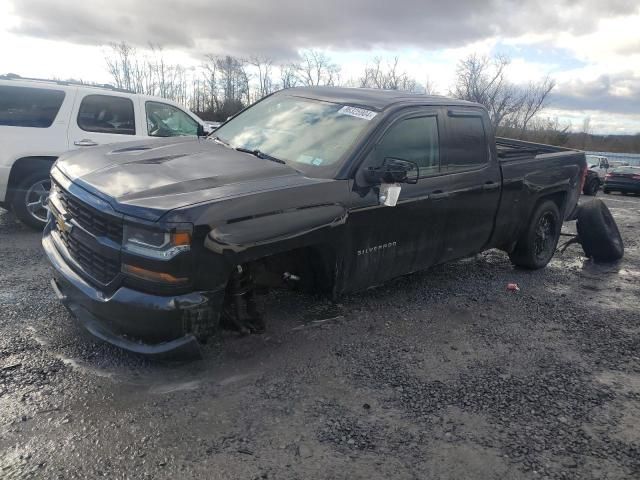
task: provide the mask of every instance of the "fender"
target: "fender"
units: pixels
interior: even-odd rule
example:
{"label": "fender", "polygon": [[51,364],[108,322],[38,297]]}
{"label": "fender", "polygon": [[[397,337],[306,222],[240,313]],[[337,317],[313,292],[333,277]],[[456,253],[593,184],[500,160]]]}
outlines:
{"label": "fender", "polygon": [[205,240],[205,248],[215,253],[223,255],[228,254],[240,257],[245,261],[284,251],[291,247],[289,240],[303,239],[309,234],[325,229],[330,229],[345,224],[348,216],[348,211],[344,206],[337,204],[330,204],[280,211],[254,217],[243,219],[215,227],[210,231]]}

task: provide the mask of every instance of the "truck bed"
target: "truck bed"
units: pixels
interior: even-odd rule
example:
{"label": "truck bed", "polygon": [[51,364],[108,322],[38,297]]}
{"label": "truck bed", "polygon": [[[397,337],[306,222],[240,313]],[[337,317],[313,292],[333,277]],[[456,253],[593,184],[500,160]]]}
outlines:
{"label": "truck bed", "polygon": [[[495,138],[502,178],[503,188],[496,220],[493,243],[508,249],[508,244],[519,237],[523,227],[528,223],[513,219],[528,219],[540,195],[554,195],[560,205],[566,206],[561,214],[566,221],[572,217],[579,194],[579,188],[570,186],[580,183],[583,170],[586,165],[584,152],[565,148],[505,138]],[[566,199],[567,191],[571,192]]]}

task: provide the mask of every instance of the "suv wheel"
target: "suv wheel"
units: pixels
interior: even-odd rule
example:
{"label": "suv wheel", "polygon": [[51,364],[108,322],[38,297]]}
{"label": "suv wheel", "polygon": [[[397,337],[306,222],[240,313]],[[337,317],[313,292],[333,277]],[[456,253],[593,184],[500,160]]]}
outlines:
{"label": "suv wheel", "polygon": [[43,229],[46,223],[48,214],[47,205],[47,201],[51,184],[48,171],[40,171],[27,176],[16,188],[13,195],[12,206],[16,216],[25,224],[35,229]]}
{"label": "suv wheel", "polygon": [[562,224],[558,207],[553,201],[547,200],[540,204],[533,214],[529,225],[517,244],[513,252],[509,255],[513,264],[517,266],[529,269],[538,269],[546,266],[553,256],[555,252],[559,238]]}
{"label": "suv wheel", "polygon": [[600,188],[600,184],[598,179],[594,177],[594,179],[588,181],[584,187],[582,192],[586,195],[591,196],[595,196]]}

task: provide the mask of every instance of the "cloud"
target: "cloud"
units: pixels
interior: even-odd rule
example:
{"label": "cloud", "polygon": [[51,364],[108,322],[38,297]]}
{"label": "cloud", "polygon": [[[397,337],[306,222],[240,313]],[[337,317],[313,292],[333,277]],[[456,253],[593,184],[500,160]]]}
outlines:
{"label": "cloud", "polygon": [[300,48],[326,48],[336,50],[364,50],[378,48],[419,48],[427,50],[458,47],[497,36],[517,36],[532,32],[541,33],[557,31],[580,32],[594,30],[601,19],[629,14],[638,11],[638,1],[612,0],[605,2],[598,0],[558,0],[552,3],[540,0],[460,0],[453,2],[414,0],[325,0],[318,2],[295,0],[181,0],[155,0],[151,2],[133,2],[129,0],[88,0],[81,2],[66,0],[13,0],[13,12],[19,23],[12,29],[18,34],[82,44],[99,45],[123,40],[142,47],[151,42],[169,48],[185,48],[194,54],[227,52],[240,55],[261,54],[277,59],[292,58]]}
{"label": "cloud", "polygon": [[604,74],[592,80],[585,80],[578,78],[574,80],[560,84],[554,92],[551,98],[552,106],[559,109],[585,111],[605,111],[611,113],[627,114],[637,116],[640,111],[640,72],[626,71],[613,74]]}

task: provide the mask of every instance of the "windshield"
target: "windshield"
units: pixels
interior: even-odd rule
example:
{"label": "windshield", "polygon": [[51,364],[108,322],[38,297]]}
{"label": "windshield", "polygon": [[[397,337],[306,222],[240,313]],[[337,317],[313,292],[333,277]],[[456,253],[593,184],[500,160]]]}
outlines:
{"label": "windshield", "polygon": [[276,95],[267,98],[241,113],[215,132],[214,136],[232,147],[258,151],[281,160],[295,168],[313,176],[322,176],[337,169],[340,160],[377,113],[365,109],[350,107],[339,104],[282,95]]}

